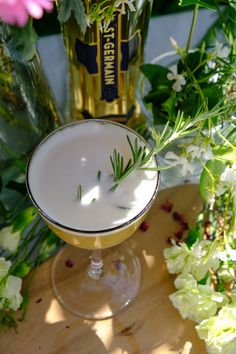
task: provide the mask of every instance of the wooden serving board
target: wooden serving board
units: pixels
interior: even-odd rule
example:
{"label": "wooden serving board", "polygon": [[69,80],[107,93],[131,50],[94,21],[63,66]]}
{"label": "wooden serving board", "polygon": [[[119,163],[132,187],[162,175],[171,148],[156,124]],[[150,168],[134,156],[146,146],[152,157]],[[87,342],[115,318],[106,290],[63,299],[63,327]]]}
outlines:
{"label": "wooden serving board", "polygon": [[142,287],[139,295],[135,302],[122,313],[110,319],[101,321],[89,321],[71,314],[58,303],[52,290],[50,274],[53,259],[42,265],[37,272],[31,290],[29,309],[25,321],[19,324],[17,333],[12,330],[0,334],[0,354],[7,354],[145,354],[186,354],[184,347],[187,341],[192,343],[191,354],[206,354],[204,343],[198,338],[192,321],[182,319],[177,311],[173,307],[168,296],[175,291],[173,284],[174,277],[167,272],[163,255],[163,249],[168,247],[167,239],[179,230],[179,223],[173,220],[172,213],[168,213],[162,210],[160,206],[167,200],[173,203],[173,211],[183,214],[190,226],[202,203],[200,198],[197,185],[184,185],[165,190],[159,193],[146,220],[149,226],[146,232],[140,230],[127,241],[138,256],[141,262],[143,273]]}

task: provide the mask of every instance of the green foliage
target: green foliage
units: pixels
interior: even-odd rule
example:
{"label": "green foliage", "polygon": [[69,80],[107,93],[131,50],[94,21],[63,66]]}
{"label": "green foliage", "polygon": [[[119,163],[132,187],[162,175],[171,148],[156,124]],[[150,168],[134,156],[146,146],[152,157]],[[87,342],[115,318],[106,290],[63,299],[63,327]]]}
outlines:
{"label": "green foliage", "polygon": [[[148,82],[144,80],[143,83],[149,89],[143,99],[145,104],[151,107],[154,125],[164,124],[169,121],[172,127],[179,111],[183,112],[186,118],[190,115],[195,115],[202,106],[207,110],[212,110],[220,101],[222,105],[229,102],[231,107],[229,111],[234,112],[236,108],[236,101],[227,96],[226,91],[230,93],[234,86],[235,58],[235,54],[229,51],[229,55],[223,58],[217,55],[217,49],[207,48],[204,44],[192,52],[186,52],[186,50],[178,47],[175,57],[175,62],[176,72],[172,72],[171,70],[160,63],[154,64],[146,64],[141,66],[141,70]],[[217,117],[211,122],[216,124]],[[150,87],[148,86],[149,81]]]}
{"label": "green foliage", "polygon": [[228,146],[227,146],[218,145],[213,148],[213,152],[215,157],[223,162],[224,161],[231,161],[234,163],[236,163],[236,155],[235,150]]}
{"label": "green foliage", "polygon": [[18,231],[23,230],[32,223],[38,214],[37,213],[36,209],[33,207],[29,207],[25,209],[15,218],[13,225],[14,229],[14,231]]}
{"label": "green foliage", "polygon": [[25,182],[20,182],[22,183],[15,181],[12,180],[8,182],[5,186],[5,188],[16,191],[22,195],[26,195],[27,191],[26,187]]}
{"label": "green foliage", "polygon": [[23,278],[29,273],[32,267],[32,266],[29,261],[28,263],[27,261],[22,263],[21,263],[17,265],[14,269],[13,273],[12,273],[13,275],[18,277]]}
{"label": "green foliage", "polygon": [[84,5],[82,0],[61,0],[58,13],[58,18],[61,23],[65,23],[71,16],[72,15],[75,17],[81,29],[82,33],[86,32],[87,25],[85,9]]}
{"label": "green foliage", "polygon": [[32,27],[30,21],[25,27],[21,28],[14,26],[11,27],[11,34],[7,44],[11,52],[13,57],[16,60],[23,61],[28,61],[32,60],[36,52],[36,49],[37,35],[33,27]]}
{"label": "green foliage", "polygon": [[199,239],[201,234],[198,228],[196,227],[197,228],[193,228],[189,230],[187,237],[185,241],[185,242],[190,249],[191,247],[197,240],[198,239]]}
{"label": "green foliage", "polygon": [[167,79],[167,75],[170,71],[169,69],[160,65],[156,64],[144,64],[146,65],[142,65],[140,68],[143,73],[147,78],[151,84],[154,88],[159,86],[161,83],[161,85],[165,85],[169,88],[171,85],[171,84],[170,80]]}
{"label": "green foliage", "polygon": [[199,6],[213,10],[217,10],[218,6],[217,5],[218,1],[214,0],[180,0],[179,3],[180,7],[181,6],[198,5]]}
{"label": "green foliage", "polygon": [[225,166],[223,162],[216,160],[208,160],[206,164],[200,178],[200,193],[205,202],[208,202],[210,196],[215,194],[215,188],[218,182],[219,182],[219,178],[221,174],[224,170]]}

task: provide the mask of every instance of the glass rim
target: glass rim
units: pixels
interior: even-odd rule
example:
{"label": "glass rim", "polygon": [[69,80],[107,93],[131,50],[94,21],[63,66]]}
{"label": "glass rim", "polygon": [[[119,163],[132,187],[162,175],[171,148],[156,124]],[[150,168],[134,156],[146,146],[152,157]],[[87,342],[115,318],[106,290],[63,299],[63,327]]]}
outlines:
{"label": "glass rim", "polygon": [[[51,224],[56,227],[76,234],[89,234],[93,235],[98,234],[107,234],[127,227],[132,224],[137,220],[150,208],[154,201],[156,195],[159,189],[160,183],[160,171],[156,171],[157,173],[157,180],[155,188],[152,196],[149,201],[141,211],[133,217],[125,222],[121,224],[116,226],[98,230],[86,230],[70,227],[59,222],[55,220],[44,212],[44,211],[39,205],[36,201],[31,190],[29,181],[29,177],[30,165],[36,153],[43,144],[55,134],[62,130],[66,129],[71,126],[76,125],[97,122],[95,123],[116,125],[124,129],[129,131],[134,134],[147,146],[151,149],[151,146],[141,135],[131,128],[127,126],[120,123],[107,120],[92,118],[94,119],[88,120],[81,120],[69,123],[57,128],[47,135],[35,148],[31,153],[27,163],[26,170],[26,186],[28,194],[34,206],[42,217]],[[157,167],[159,165],[158,160],[155,153],[154,158]]]}

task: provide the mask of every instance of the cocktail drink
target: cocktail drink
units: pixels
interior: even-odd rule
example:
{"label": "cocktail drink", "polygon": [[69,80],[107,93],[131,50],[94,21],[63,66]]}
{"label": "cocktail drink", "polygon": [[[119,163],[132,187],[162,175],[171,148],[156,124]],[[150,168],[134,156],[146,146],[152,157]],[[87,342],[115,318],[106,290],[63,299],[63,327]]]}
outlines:
{"label": "cocktail drink", "polygon": [[[130,175],[115,186],[111,157],[116,149],[123,157],[125,165],[132,155],[129,142],[138,144],[150,152],[150,147],[145,140],[132,130],[127,127],[114,122],[99,120],[84,120],[61,127],[56,130],[43,140],[33,153],[28,164],[27,177],[27,186],[31,199],[41,215],[52,230],[70,245],[64,248],[56,257],[53,267],[53,287],[58,298],[65,307],[75,313],[91,319],[101,319],[110,317],[122,310],[133,300],[139,291],[140,283],[140,267],[138,259],[128,247],[120,244],[133,234],[142,222],[156,195],[159,184],[159,172],[151,170],[134,170]],[[157,165],[156,158],[152,156],[147,166],[155,169]],[[102,248],[104,255],[100,255]]]}

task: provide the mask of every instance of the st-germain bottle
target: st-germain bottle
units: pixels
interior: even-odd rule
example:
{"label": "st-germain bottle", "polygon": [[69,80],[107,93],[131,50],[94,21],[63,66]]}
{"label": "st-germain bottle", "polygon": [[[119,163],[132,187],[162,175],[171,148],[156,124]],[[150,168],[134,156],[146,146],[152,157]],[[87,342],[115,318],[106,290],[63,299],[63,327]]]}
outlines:
{"label": "st-germain bottle", "polygon": [[[152,1],[146,0],[134,0],[132,4],[136,10],[132,12],[125,2],[122,6],[126,4],[125,11],[118,8],[113,19],[108,26],[102,30],[100,25],[96,22],[87,28],[83,34],[73,14],[69,19],[62,27],[63,31],[65,47],[68,55],[69,65],[69,112],[70,120],[74,120],[92,118],[98,118],[114,120],[119,122],[126,123],[130,119],[139,115],[140,109],[136,97],[136,88],[139,75],[139,67],[143,62],[143,53],[150,15],[151,11]],[[95,3],[85,0],[85,8]],[[60,0],[58,4],[60,7]]]}

